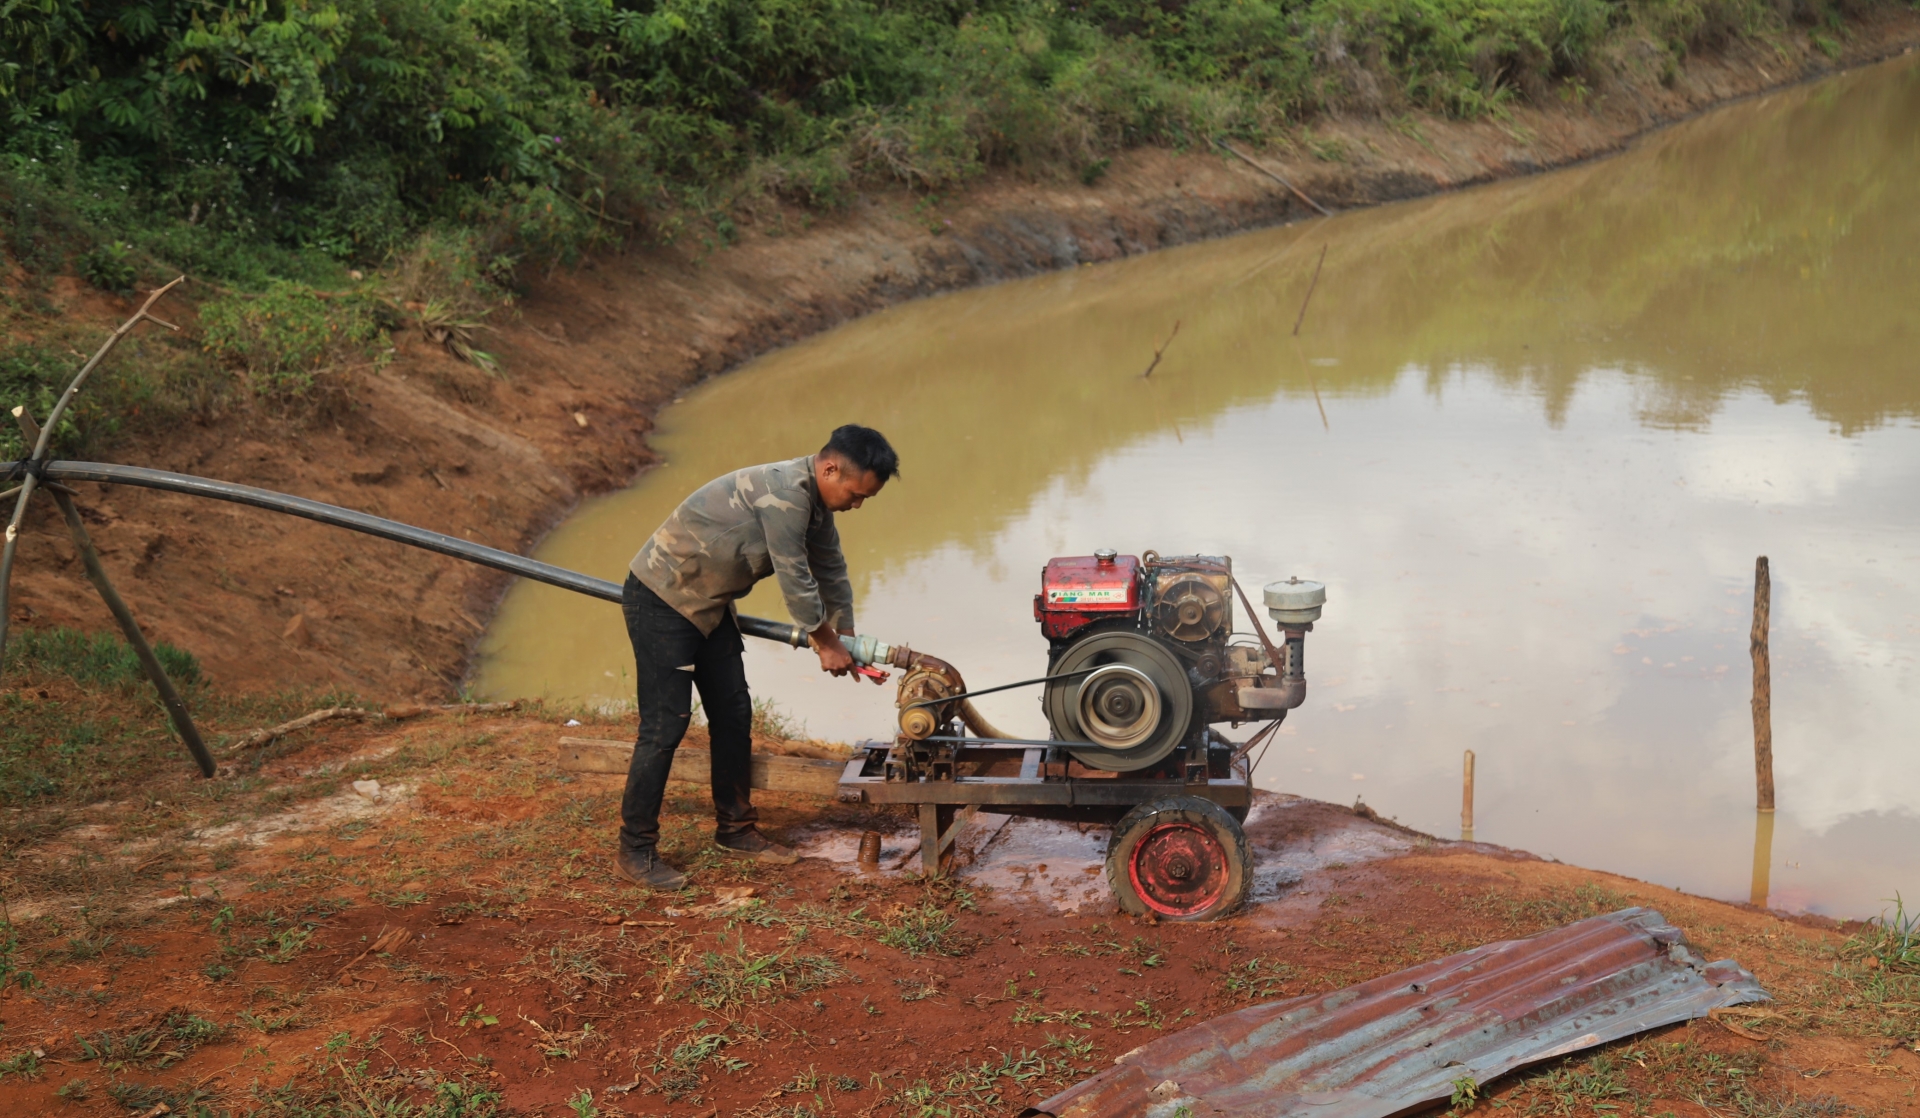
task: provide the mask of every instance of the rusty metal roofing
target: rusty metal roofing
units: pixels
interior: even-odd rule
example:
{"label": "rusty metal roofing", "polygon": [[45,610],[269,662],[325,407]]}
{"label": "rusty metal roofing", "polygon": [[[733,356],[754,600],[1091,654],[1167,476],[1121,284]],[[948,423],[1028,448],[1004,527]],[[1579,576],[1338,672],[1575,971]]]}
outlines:
{"label": "rusty metal roofing", "polygon": [[1216,1115],[1296,1118],[1385,1118],[1449,1096],[1463,1076],[1481,1084],[1519,1068],[1677,1021],[1704,1016],[1714,1008],[1771,999],[1754,977],[1730,960],[1707,963],[1688,948],[1682,932],[1655,910],[1633,907],[1519,940],[1494,943],[1326,994],[1310,995],[1236,1011],[1153,1041],[1118,1058],[1115,1065],[1024,1112],[1063,1118],[1169,1118],[1184,1109],[1194,1118]]}

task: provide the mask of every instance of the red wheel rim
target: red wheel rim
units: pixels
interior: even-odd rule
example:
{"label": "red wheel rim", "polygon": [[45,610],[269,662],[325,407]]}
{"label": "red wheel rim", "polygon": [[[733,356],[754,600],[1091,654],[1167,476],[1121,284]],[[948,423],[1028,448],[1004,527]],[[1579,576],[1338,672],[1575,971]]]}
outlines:
{"label": "red wheel rim", "polygon": [[1128,860],[1128,876],[1135,893],[1149,909],[1164,916],[1181,917],[1202,913],[1220,901],[1226,890],[1229,876],[1225,849],[1208,829],[1188,822],[1170,822],[1153,827],[1135,843]]}

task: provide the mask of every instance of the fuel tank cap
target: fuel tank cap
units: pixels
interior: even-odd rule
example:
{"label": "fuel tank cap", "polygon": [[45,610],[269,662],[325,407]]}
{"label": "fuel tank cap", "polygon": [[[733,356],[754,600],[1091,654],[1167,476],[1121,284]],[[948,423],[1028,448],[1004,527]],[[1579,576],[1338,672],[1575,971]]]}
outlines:
{"label": "fuel tank cap", "polygon": [[1292,577],[1287,580],[1270,583],[1264,587],[1264,599],[1272,619],[1280,625],[1297,625],[1310,623],[1320,618],[1326,599],[1324,583]]}

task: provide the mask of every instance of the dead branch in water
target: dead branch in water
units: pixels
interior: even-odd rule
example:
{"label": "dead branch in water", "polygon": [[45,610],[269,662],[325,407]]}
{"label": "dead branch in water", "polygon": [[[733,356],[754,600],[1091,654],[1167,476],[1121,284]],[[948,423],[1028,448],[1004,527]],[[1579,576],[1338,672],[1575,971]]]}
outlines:
{"label": "dead branch in water", "polygon": [[1181,320],[1176,320],[1172,330],[1166,340],[1155,350],[1152,360],[1145,370],[1142,375],[1143,379],[1150,377],[1152,373],[1161,361],[1163,353],[1179,331],[1181,324]]}
{"label": "dead branch in water", "polygon": [[1308,291],[1304,298],[1292,332],[1292,336],[1298,337],[1312,295],[1317,287],[1317,283],[1326,254],[1328,246],[1323,244],[1322,251],[1318,258]]}
{"label": "dead branch in water", "polygon": [[1332,212],[1310,197],[1279,173],[1259,163],[1224,140],[1215,139],[1217,144],[1255,169],[1278,182],[1306,204],[1324,216],[1333,216]]}

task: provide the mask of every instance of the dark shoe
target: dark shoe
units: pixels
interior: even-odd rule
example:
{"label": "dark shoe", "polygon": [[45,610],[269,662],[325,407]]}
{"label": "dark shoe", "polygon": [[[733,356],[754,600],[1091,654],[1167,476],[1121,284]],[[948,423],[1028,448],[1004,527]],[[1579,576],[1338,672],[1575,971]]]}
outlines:
{"label": "dark shoe", "polygon": [[724,852],[736,856],[767,863],[785,865],[797,862],[799,855],[791,848],[768,840],[755,829],[735,834],[716,836],[715,845]]}
{"label": "dark shoe", "polygon": [[622,850],[617,854],[614,865],[617,876],[633,883],[664,891],[678,890],[687,884],[687,876],[661,860],[654,849],[640,850]]}

